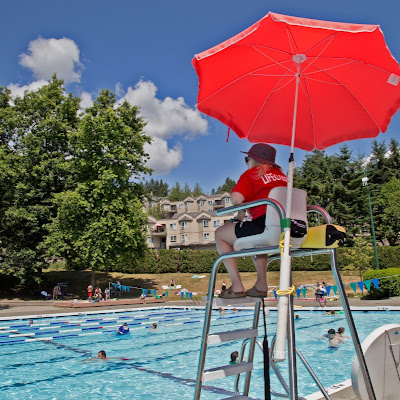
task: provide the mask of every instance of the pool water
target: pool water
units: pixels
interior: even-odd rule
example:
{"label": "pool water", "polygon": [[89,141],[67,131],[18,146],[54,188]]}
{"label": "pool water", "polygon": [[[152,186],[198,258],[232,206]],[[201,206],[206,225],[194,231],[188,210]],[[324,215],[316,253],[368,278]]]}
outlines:
{"label": "pool water", "polygon": [[[72,315],[35,319],[32,326],[27,319],[0,321],[0,355],[2,370],[0,377],[0,399],[93,399],[142,399],[146,397],[162,399],[193,399],[203,321],[204,310],[161,308],[85,315]],[[350,378],[354,352],[350,339],[338,349],[328,349],[327,339],[322,337],[330,328],[347,327],[345,315],[323,316],[321,311],[299,311],[300,319],[295,321],[296,331],[296,344],[325,387],[333,385]],[[374,312],[352,312],[361,342],[377,327],[387,324],[400,322],[400,313],[393,311]],[[253,311],[244,309],[234,313],[230,310],[222,317],[215,310],[210,333],[250,327],[253,317]],[[206,369],[228,364],[231,351],[240,350],[241,341],[209,346],[206,361]],[[234,377],[208,382],[202,391],[201,399],[221,399],[234,395]],[[255,399],[263,399],[263,368],[261,352],[257,348],[249,396]],[[319,390],[298,358],[298,389],[302,397]],[[275,333],[277,312],[271,311],[267,317],[267,329],[270,340]],[[106,361],[83,361],[96,356],[99,350],[105,350],[110,359]],[[116,334],[116,329],[125,322],[129,323],[131,334],[122,336]],[[278,392],[284,392],[275,374],[271,371],[271,387]],[[277,364],[281,373],[287,379],[287,362]],[[150,329],[153,322],[158,324],[157,330]],[[260,341],[263,330],[260,319]]]}

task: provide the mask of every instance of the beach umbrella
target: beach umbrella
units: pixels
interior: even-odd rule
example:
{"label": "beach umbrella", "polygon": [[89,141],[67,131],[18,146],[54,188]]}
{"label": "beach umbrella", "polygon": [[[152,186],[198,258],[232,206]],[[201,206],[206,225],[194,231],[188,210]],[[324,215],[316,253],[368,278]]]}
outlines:
{"label": "beach umbrella", "polygon": [[[314,20],[283,15],[270,12],[265,17],[237,35],[201,53],[194,55],[193,63],[199,78],[198,109],[224,123],[241,138],[246,138],[251,142],[273,143],[290,146],[286,216],[284,223],[284,249],[281,261],[280,290],[288,290],[290,282],[290,225],[295,147],[306,150],[320,149],[349,140],[373,137],[386,130],[392,117],[400,107],[400,67],[387,46],[380,26]],[[280,360],[285,359],[285,348],[288,300],[288,296],[279,296],[277,337],[273,358]]]}

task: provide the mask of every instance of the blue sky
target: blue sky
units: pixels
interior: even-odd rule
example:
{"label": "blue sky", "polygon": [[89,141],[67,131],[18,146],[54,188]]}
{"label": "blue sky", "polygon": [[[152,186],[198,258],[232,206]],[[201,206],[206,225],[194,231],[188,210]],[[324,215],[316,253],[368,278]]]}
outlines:
{"label": "blue sky", "polygon": [[[398,0],[375,1],[347,0],[326,1],[252,0],[145,0],[82,1],[46,0],[1,0],[0,7],[2,22],[0,26],[0,85],[9,87],[15,94],[40,86],[55,72],[66,80],[66,90],[82,97],[82,106],[89,105],[101,89],[108,88],[116,92],[119,99],[126,99],[139,105],[149,122],[147,132],[156,139],[148,150],[151,156],[150,166],[157,170],[152,177],[162,179],[172,185],[177,181],[193,186],[197,182],[207,191],[222,184],[227,176],[237,179],[246,167],[240,150],[249,150],[250,144],[231,133],[229,143],[226,143],[227,128],[219,122],[199,113],[195,108],[198,80],[191,63],[193,56],[233,36],[260,19],[270,11],[314,19],[381,25],[389,48],[396,59],[400,61],[400,28],[398,20],[400,5]],[[400,139],[400,116],[398,112],[385,134],[378,136],[378,140]],[[373,139],[346,142],[355,155],[368,153]],[[277,146],[279,163],[286,169],[289,150],[286,146]],[[299,165],[304,157],[305,151],[295,150],[295,157]],[[326,149],[328,155],[339,151],[339,145]]]}

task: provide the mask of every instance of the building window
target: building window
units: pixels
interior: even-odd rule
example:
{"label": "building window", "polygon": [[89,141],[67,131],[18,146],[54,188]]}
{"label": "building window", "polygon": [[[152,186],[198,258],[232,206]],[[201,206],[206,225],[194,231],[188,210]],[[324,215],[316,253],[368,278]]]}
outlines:
{"label": "building window", "polygon": [[147,239],[147,243],[151,245],[153,244],[153,238],[152,237],[148,237]]}
{"label": "building window", "polygon": [[185,229],[187,226],[187,221],[182,221],[181,223],[180,221],[181,228]]}
{"label": "building window", "polygon": [[184,206],[188,208],[190,206],[190,202],[185,202],[184,204],[186,205]]}
{"label": "building window", "polygon": [[205,200],[200,200],[199,203],[200,206],[204,206],[205,204]]}
{"label": "building window", "polygon": [[187,242],[187,234],[182,234],[181,237],[181,241],[183,242]]}
{"label": "building window", "polygon": [[181,204],[180,202],[178,205],[178,208],[182,208],[183,206],[182,202]]}
{"label": "building window", "polygon": [[203,233],[203,240],[210,240],[210,234],[208,233]]}
{"label": "building window", "polygon": [[227,197],[224,199],[225,203],[226,204],[230,202],[230,198],[228,197]]}
{"label": "building window", "polygon": [[177,240],[177,239],[176,235],[172,235],[171,237],[170,235],[170,240],[171,244],[172,242],[176,242]]}
{"label": "building window", "polygon": [[203,220],[203,223],[202,224],[204,228],[208,228],[209,226],[209,221],[207,220]]}
{"label": "building window", "polygon": [[213,205],[213,200],[209,200],[208,203],[209,205]]}
{"label": "building window", "polygon": [[215,228],[220,227],[220,220],[215,220],[214,222],[214,226]]}
{"label": "building window", "polygon": [[169,205],[168,204],[164,204],[163,207],[166,212],[169,208]]}
{"label": "building window", "polygon": [[171,223],[170,226],[171,231],[172,230],[176,230],[176,223]]}

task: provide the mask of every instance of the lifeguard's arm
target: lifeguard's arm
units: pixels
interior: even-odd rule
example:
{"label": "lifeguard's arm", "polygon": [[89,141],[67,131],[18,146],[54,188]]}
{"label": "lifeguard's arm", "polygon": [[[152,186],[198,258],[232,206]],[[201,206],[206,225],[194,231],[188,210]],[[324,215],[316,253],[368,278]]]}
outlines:
{"label": "lifeguard's arm", "polygon": [[[232,192],[231,195],[231,201],[233,205],[237,205],[242,204],[245,202],[245,198],[241,193],[237,192]],[[237,218],[242,221],[245,215],[245,211],[244,210],[240,210],[239,212],[238,210],[238,216]]]}

